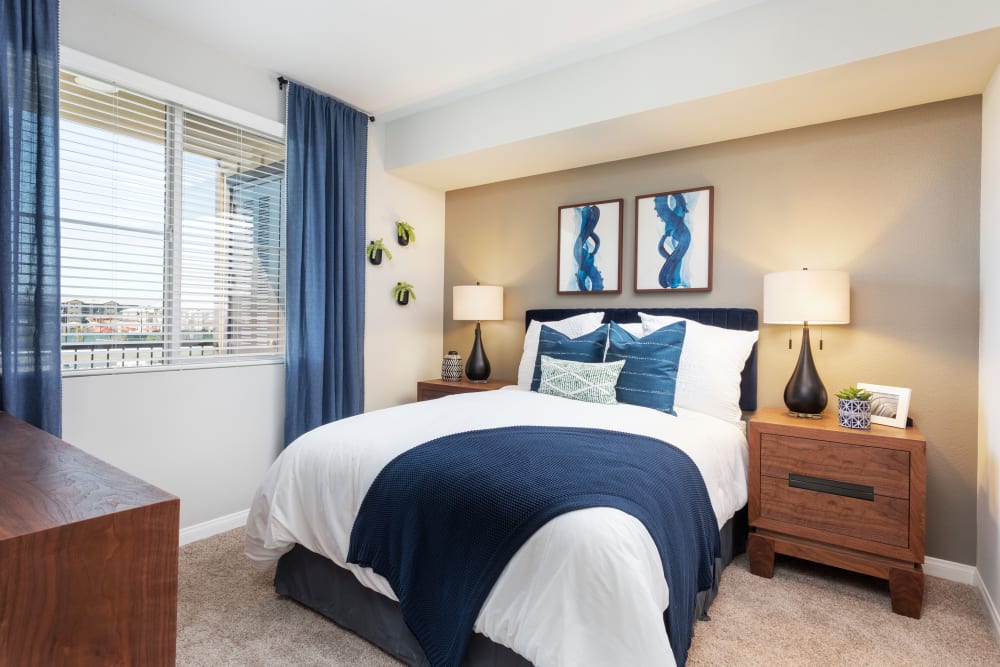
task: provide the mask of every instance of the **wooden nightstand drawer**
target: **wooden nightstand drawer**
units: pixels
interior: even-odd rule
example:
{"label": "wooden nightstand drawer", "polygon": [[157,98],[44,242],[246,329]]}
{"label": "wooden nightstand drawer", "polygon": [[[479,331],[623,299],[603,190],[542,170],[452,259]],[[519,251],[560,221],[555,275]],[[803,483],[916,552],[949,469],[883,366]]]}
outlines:
{"label": "wooden nightstand drawer", "polygon": [[807,489],[792,487],[788,481],[772,477],[761,477],[761,519],[775,521],[906,548],[909,542],[908,521],[909,503],[904,499],[875,495],[873,501]]}
{"label": "wooden nightstand drawer", "polygon": [[467,393],[465,392],[458,392],[446,390],[441,390],[434,388],[420,387],[418,395],[418,401],[431,400],[460,393]]}
{"label": "wooden nightstand drawer", "polygon": [[919,619],[922,603],[926,492],[926,441],[916,428],[898,429],[874,424],[870,430],[853,430],[839,427],[835,413],[816,420],[798,419],[777,408],[760,409],[748,423],[749,458],[748,513],[751,531],[747,541],[751,572],[764,577],[773,577],[775,554],[785,554],[888,579],[893,611]]}
{"label": "wooden nightstand drawer", "polygon": [[764,433],[761,437],[761,449],[760,462],[762,475],[787,480],[790,474],[798,474],[821,479],[872,487],[876,496],[886,496],[903,499],[909,499],[909,477],[910,459],[908,451],[847,444]]}

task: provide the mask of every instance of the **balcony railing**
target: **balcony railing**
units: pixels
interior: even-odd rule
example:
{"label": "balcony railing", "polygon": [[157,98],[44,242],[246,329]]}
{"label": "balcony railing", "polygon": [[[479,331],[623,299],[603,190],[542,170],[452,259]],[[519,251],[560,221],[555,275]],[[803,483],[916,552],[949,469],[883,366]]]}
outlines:
{"label": "balcony railing", "polygon": [[[168,363],[171,359],[163,355],[165,345],[161,342],[138,341],[132,342],[97,343],[63,343],[61,357],[63,370],[82,370],[160,366]],[[180,358],[217,356],[220,351],[218,344],[212,341],[181,342]]]}

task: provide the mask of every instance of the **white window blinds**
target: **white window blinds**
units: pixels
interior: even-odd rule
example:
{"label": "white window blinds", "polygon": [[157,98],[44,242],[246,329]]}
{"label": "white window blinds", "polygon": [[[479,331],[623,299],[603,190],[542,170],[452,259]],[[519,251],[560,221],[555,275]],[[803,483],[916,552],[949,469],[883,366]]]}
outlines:
{"label": "white window blinds", "polygon": [[60,142],[62,249],[62,317],[63,367],[66,372],[129,368],[167,368],[190,364],[280,359],[284,350],[284,225],[283,210],[284,146],[280,141],[93,79],[63,70],[61,78]]}

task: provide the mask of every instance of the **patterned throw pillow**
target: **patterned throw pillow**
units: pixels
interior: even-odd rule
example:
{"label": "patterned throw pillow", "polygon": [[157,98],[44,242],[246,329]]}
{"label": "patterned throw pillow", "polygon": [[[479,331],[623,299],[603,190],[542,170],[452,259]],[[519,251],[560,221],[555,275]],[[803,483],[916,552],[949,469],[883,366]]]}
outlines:
{"label": "patterned throw pillow", "polygon": [[608,326],[603,326],[590,333],[574,338],[569,337],[546,325],[542,325],[539,338],[538,353],[532,383],[530,388],[533,392],[538,390],[541,376],[541,369],[540,360],[542,355],[549,356],[553,358],[588,363],[598,363],[604,361],[604,357],[608,333]]}
{"label": "patterned throw pillow", "polygon": [[606,361],[625,361],[617,386],[617,401],[648,407],[674,415],[674,397],[679,363],[686,331],[686,322],[681,321],[640,338],[635,337],[616,323],[611,323]]}
{"label": "patterned throw pillow", "polygon": [[602,404],[616,404],[616,385],[625,360],[609,363],[584,363],[557,359],[547,356],[542,356],[540,361],[541,369],[541,378],[538,392],[581,401]]}

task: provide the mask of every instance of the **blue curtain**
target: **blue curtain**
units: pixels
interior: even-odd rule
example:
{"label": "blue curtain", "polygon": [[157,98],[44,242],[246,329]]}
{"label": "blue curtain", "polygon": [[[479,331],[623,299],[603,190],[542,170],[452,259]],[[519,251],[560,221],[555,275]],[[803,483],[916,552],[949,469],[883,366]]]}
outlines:
{"label": "blue curtain", "polygon": [[363,411],[364,385],[363,379],[365,258],[364,254],[368,116],[336,100],[291,82],[288,91],[287,132],[287,321],[285,445],[309,429]]}
{"label": "blue curtain", "polygon": [[59,286],[58,99],[58,0],[0,0],[0,203],[0,405],[2,409],[57,436],[61,433],[60,309]]}

